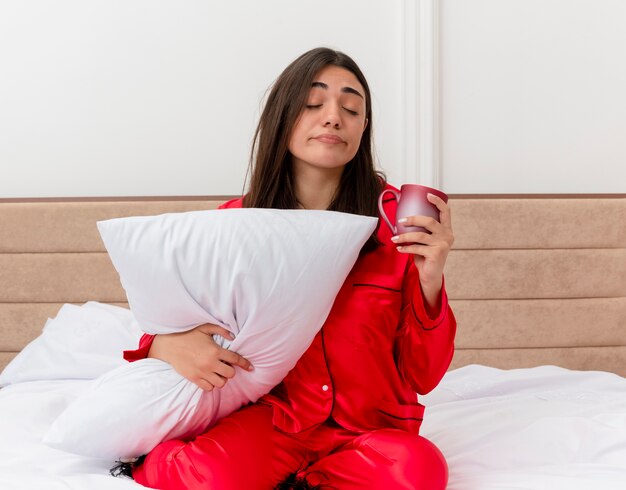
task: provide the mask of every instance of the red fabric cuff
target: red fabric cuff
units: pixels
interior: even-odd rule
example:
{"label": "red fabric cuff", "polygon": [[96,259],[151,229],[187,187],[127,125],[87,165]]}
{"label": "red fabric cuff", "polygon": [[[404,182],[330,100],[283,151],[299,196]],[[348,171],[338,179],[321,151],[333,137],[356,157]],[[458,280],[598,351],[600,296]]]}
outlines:
{"label": "red fabric cuff", "polygon": [[437,316],[434,318],[429,317],[424,300],[420,286],[414,288],[412,304],[414,314],[417,321],[424,330],[431,330],[439,326],[446,317],[448,309],[448,300],[445,288],[445,276],[442,280],[442,287],[440,297],[440,303],[435,310],[438,312]]}
{"label": "red fabric cuff", "polygon": [[133,362],[138,360],[147,358],[148,354],[153,342],[155,335],[147,334],[143,334],[139,342],[139,347],[134,350],[127,350],[123,352],[124,359],[130,362]]}

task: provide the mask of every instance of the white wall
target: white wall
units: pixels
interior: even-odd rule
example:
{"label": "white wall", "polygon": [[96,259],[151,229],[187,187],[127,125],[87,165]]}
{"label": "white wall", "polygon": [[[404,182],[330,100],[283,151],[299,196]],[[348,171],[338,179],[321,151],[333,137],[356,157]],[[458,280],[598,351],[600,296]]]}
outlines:
{"label": "white wall", "polygon": [[0,197],[240,194],[252,135],[266,87],[293,58],[314,46],[325,45],[347,51],[362,66],[373,92],[375,134],[379,161],[393,183],[412,182],[434,183],[450,193],[515,192],[626,192],[626,9],[622,0],[341,0],[321,0],[311,3],[283,0],[180,1],[170,0],[0,0]]}
{"label": "white wall", "polygon": [[441,185],[450,193],[585,193],[626,192],[626,2],[621,0],[442,0],[440,13],[441,39],[440,54],[441,108]]}
{"label": "white wall", "polygon": [[347,52],[360,64],[372,87],[375,112],[374,121],[381,164],[395,182],[403,179],[404,137],[403,73],[404,1],[318,0],[313,4],[286,0],[232,0],[227,2],[162,0],[24,0],[0,2],[0,197],[240,194],[248,161],[251,139],[265,91],[286,65],[304,51],[323,44]]}

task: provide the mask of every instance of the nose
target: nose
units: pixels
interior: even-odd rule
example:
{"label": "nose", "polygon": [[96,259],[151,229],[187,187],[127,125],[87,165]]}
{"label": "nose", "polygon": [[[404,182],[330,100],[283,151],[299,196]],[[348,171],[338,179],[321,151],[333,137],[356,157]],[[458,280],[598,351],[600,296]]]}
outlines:
{"label": "nose", "polygon": [[327,109],[324,114],[323,118],[324,124],[323,122],[324,127],[332,127],[338,129],[341,125],[341,119],[339,115],[339,109],[336,105],[332,104],[328,104]]}

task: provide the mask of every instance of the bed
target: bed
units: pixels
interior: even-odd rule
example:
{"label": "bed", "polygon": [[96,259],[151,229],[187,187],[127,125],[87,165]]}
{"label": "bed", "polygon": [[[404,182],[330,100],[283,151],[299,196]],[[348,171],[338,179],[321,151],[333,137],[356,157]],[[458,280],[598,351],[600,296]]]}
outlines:
{"label": "bed", "polygon": [[[427,409],[421,433],[438,444],[450,466],[450,490],[626,488],[626,195],[510,196],[451,196],[456,241],[448,260],[446,279],[450,300],[458,321],[457,350],[450,369],[436,390],[421,398]],[[107,475],[112,462],[82,457],[52,449],[40,442],[55,417],[92,382],[97,373],[122,361],[115,355],[135,342],[140,334],[129,313],[123,288],[98,236],[95,221],[115,217],[216,208],[226,197],[145,199],[0,199],[0,369],[13,364],[24,377],[0,389],[0,489],[122,489],[142,488],[131,480]],[[80,350],[81,339],[96,344],[101,351],[74,358],[64,352],[70,347]],[[47,343],[42,342],[44,324],[49,335],[58,335]],[[71,332],[77,344],[66,343],[63,332]]]}

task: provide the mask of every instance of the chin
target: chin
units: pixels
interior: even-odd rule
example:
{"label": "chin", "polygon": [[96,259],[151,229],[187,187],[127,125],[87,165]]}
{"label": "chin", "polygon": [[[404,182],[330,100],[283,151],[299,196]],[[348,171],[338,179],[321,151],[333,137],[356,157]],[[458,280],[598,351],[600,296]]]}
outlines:
{"label": "chin", "polygon": [[340,170],[342,171],[346,164],[344,163],[340,163],[342,164],[336,164],[320,165],[316,165],[317,168],[331,171],[332,170]]}
{"label": "chin", "polygon": [[344,167],[351,161],[353,157],[350,158],[346,155],[341,156],[336,154],[329,155],[328,153],[322,154],[318,154],[312,155],[308,155],[308,158],[297,157],[297,161],[306,166],[322,169],[339,169]]}
{"label": "chin", "polygon": [[337,155],[322,157],[311,160],[312,164],[319,167],[331,169],[332,168],[340,168],[344,167],[350,162],[352,158],[343,157],[339,157]]}

